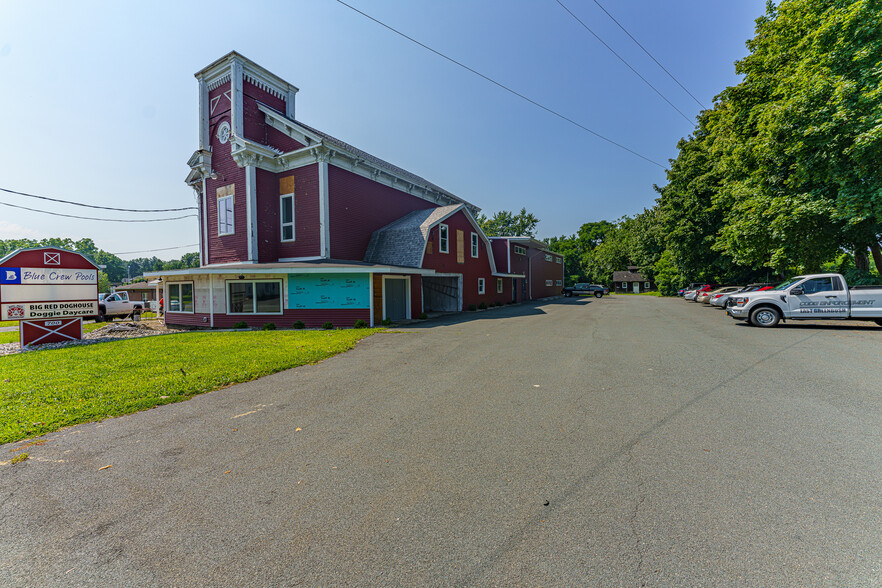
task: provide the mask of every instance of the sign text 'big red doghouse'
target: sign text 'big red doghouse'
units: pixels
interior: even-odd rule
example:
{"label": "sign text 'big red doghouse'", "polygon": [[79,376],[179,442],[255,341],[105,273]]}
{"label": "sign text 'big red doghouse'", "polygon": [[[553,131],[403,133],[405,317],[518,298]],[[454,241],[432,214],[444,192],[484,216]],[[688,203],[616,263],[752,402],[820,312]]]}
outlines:
{"label": "sign text 'big red doghouse'", "polygon": [[22,346],[82,339],[82,318],[98,315],[98,267],[89,259],[78,253],[59,248],[19,249],[0,260],[0,320],[20,320],[20,341]]}

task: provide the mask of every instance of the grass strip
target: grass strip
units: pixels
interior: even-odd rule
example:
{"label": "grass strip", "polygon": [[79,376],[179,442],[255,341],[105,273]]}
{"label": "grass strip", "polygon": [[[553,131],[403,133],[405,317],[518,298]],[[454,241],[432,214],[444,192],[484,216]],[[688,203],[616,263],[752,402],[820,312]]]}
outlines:
{"label": "grass strip", "polygon": [[159,405],[185,400],[195,395],[309,363],[314,363],[352,348],[361,339],[381,329],[351,329],[330,331],[288,331],[200,332],[136,338],[98,344],[26,353],[0,357],[0,443],[7,443],[51,432],[66,426],[132,413]]}

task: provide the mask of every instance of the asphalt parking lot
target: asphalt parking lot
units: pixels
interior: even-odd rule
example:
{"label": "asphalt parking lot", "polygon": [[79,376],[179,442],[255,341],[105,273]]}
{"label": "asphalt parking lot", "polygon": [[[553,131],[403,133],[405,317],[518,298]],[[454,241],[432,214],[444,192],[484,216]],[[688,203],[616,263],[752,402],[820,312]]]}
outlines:
{"label": "asphalt parking lot", "polygon": [[0,586],[162,585],[175,586],[645,586],[794,585],[872,586],[882,584],[882,376],[879,369],[882,328],[869,324],[800,323],[764,330],[737,323],[718,310],[673,299],[615,295],[606,299],[566,299],[448,317],[373,336],[350,352],[325,361],[133,415],[48,434],[24,464],[0,466]]}

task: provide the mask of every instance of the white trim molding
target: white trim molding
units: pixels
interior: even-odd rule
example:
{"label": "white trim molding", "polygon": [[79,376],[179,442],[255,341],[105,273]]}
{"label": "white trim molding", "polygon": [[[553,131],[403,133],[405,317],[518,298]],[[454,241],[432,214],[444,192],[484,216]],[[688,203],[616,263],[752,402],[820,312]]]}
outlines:
{"label": "white trim molding", "polygon": [[315,151],[315,158],[318,163],[319,203],[320,233],[320,254],[323,258],[330,259],[329,197],[328,174],[328,162],[330,155],[327,150],[322,148]]}
{"label": "white trim molding", "polygon": [[252,165],[245,166],[246,176],[246,196],[245,200],[246,208],[246,231],[248,260],[252,262],[257,262],[258,253],[257,217],[256,168]]}

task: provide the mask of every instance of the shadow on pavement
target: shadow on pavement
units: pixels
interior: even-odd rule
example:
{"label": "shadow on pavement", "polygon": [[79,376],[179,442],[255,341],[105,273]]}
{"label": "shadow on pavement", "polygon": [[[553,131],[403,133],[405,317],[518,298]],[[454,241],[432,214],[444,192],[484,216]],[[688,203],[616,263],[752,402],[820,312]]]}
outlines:
{"label": "shadow on pavement", "polygon": [[593,302],[593,299],[581,298],[565,298],[561,297],[548,300],[532,301],[475,311],[466,311],[432,316],[425,320],[397,323],[397,328],[418,329],[430,328],[438,326],[460,324],[480,320],[490,320],[514,317],[545,314],[544,308],[557,305],[574,305],[585,306]]}

